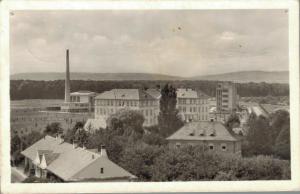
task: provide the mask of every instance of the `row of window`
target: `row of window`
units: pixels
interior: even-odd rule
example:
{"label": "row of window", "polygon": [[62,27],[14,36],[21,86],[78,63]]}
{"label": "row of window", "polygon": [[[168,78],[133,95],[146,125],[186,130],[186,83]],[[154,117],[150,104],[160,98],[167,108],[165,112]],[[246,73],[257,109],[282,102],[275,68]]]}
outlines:
{"label": "row of window", "polygon": [[208,112],[208,107],[197,107],[199,108],[195,107],[191,107],[179,106],[178,107],[179,112],[185,112],[183,113],[188,112],[192,112],[190,113],[195,112],[193,113],[200,112]]}
{"label": "row of window", "polygon": [[[220,146],[220,147],[222,151],[226,151],[227,149],[227,144],[226,143],[222,143]],[[216,148],[214,144],[212,143],[211,142],[208,146],[209,150],[215,150]],[[176,147],[178,147],[178,149],[181,145],[181,143],[176,143]]]}
{"label": "row of window", "polygon": [[78,96],[70,96],[70,101],[73,102],[80,102],[80,97]]}
{"label": "row of window", "polygon": [[184,116],[185,120],[192,121],[202,120],[203,121],[208,121],[208,116],[206,115],[193,115],[185,114]]}
{"label": "row of window", "polygon": [[96,100],[96,105],[109,106],[128,106],[135,107],[140,105],[141,106],[153,106],[157,105],[157,102],[152,100],[141,101],[133,100]]}
{"label": "row of window", "polygon": [[[96,114],[105,115],[109,115],[115,113],[115,109],[111,108],[97,108],[96,110]],[[141,109],[143,110],[138,110],[140,113],[146,116],[152,116],[154,115],[155,117],[154,110],[152,109],[144,109],[146,110]]]}
{"label": "row of window", "polygon": [[184,99],[178,98],[178,104],[207,104],[208,102],[208,100],[206,99]]}

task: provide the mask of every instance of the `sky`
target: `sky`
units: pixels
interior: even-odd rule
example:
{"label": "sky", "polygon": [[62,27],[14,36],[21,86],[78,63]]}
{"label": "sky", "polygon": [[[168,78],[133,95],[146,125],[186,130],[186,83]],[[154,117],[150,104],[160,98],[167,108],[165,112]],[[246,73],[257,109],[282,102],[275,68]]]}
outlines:
{"label": "sky", "polygon": [[187,77],[241,71],[277,71],[288,70],[288,13],[284,10],[99,10],[95,11],[15,11],[10,14],[10,74],[33,72],[65,72],[65,54],[67,47],[70,51],[70,66],[71,72],[127,73],[156,73]]}

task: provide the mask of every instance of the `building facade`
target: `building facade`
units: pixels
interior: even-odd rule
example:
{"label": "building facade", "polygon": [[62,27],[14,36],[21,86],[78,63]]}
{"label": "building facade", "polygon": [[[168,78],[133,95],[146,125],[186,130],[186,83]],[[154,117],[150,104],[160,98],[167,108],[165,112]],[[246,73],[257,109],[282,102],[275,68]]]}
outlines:
{"label": "building facade", "polygon": [[54,178],[66,182],[82,182],[89,181],[87,182],[98,181],[130,181],[136,179],[136,177],[111,161],[108,157],[105,148],[101,148],[100,152],[88,150],[86,148],[64,142],[63,138],[57,137],[46,136],[20,153],[25,157],[25,166],[24,170],[27,175],[48,179]]}
{"label": "building facade", "polygon": [[61,127],[65,130],[69,129],[74,127],[77,122],[81,122],[85,123],[89,118],[93,117],[93,114],[87,112],[85,113],[76,113],[56,111],[51,111],[36,109],[24,108],[20,109],[20,108],[16,109],[12,108],[11,113],[10,121],[11,133],[13,135],[19,135],[20,137],[28,134],[34,131],[42,133],[45,129],[47,125],[56,122],[60,123]]}
{"label": "building facade", "polygon": [[175,147],[179,147],[185,145],[201,145],[207,147],[208,150],[213,152],[228,153],[234,154],[241,155],[241,141],[230,133],[222,123],[214,121],[200,121],[198,122],[193,122],[187,123],[181,128],[169,137],[168,136],[167,140],[170,146]]}
{"label": "building facade", "polygon": [[70,93],[70,101],[68,102],[64,102],[62,106],[61,107],[61,111],[66,112],[94,112],[94,106],[95,98],[97,94],[95,92],[85,91],[80,91],[76,92]]}
{"label": "building facade", "polygon": [[236,86],[234,83],[230,82],[221,82],[223,83],[218,83],[216,90],[216,107],[218,112],[231,112],[236,110],[238,105],[238,100]]}
{"label": "building facade", "polygon": [[148,93],[144,90],[140,89],[112,89],[112,90],[104,92],[96,96],[95,101],[95,119],[103,117],[106,119],[111,115],[122,109],[126,108],[138,111],[145,117],[144,126],[149,126],[156,125],[158,122],[157,118],[159,113],[159,100]]}
{"label": "building facade", "polygon": [[204,93],[203,92],[194,90],[189,88],[181,88],[177,89],[177,108],[179,111],[179,113],[185,121],[208,121],[209,119],[209,105],[210,107],[209,100],[209,96]]}

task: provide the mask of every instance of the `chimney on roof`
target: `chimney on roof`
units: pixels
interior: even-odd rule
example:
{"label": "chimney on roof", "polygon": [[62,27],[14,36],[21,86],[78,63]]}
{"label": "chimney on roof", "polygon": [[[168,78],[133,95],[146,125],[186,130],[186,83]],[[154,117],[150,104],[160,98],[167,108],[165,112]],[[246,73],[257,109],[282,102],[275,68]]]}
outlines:
{"label": "chimney on roof", "polygon": [[66,70],[65,85],[65,102],[70,102],[70,79],[69,64],[69,51],[67,48],[66,53]]}
{"label": "chimney on roof", "polygon": [[76,149],[77,147],[77,143],[75,143],[74,139],[72,145],[73,145],[73,149]]}
{"label": "chimney on roof", "polygon": [[107,157],[107,153],[104,145],[101,145],[100,156],[105,157]]}

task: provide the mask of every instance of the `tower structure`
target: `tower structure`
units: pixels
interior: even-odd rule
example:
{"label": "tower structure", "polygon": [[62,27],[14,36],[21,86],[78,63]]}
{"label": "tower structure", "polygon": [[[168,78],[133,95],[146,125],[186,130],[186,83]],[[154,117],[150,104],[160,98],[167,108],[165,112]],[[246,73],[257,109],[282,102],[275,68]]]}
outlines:
{"label": "tower structure", "polygon": [[234,83],[230,82],[221,82],[223,83],[219,83],[216,90],[216,94],[217,110],[218,112],[222,112],[225,111],[230,112],[234,111],[237,107],[238,103],[237,95],[236,86]]}
{"label": "tower structure", "polygon": [[69,63],[69,51],[67,48],[66,53],[66,70],[65,85],[65,103],[69,103],[70,101],[70,78]]}

